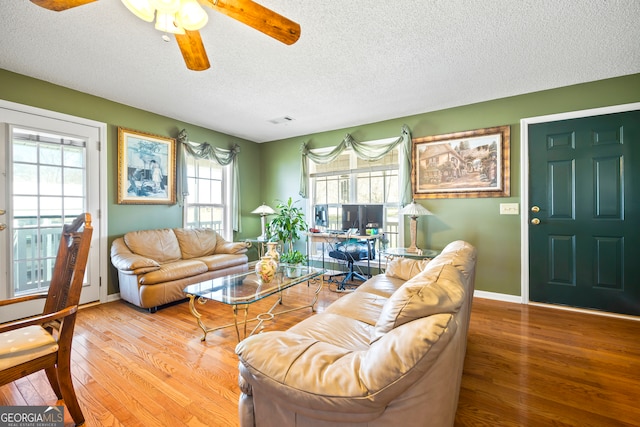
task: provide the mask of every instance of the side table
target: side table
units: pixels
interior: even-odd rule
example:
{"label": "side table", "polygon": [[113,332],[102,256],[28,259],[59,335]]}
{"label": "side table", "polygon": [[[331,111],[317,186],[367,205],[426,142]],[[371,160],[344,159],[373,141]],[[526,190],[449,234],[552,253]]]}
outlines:
{"label": "side table", "polygon": [[268,240],[264,240],[257,238],[253,239],[249,238],[244,241],[249,243],[256,248],[257,252],[258,258],[259,259],[264,255],[266,251],[265,249],[267,241]]}

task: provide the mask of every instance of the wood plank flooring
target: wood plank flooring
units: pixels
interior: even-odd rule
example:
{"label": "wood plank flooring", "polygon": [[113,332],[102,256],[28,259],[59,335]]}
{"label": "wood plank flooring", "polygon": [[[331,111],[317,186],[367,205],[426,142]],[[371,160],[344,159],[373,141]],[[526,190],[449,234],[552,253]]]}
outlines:
{"label": "wood plank flooring", "polygon": [[[640,322],[517,304],[474,299],[465,365],[455,426],[637,426],[640,421]],[[77,393],[89,426],[159,426],[238,426],[237,407],[237,358],[234,352],[237,339],[233,328],[212,332],[204,343],[186,302],[171,306],[152,314],[119,301],[82,309],[79,314],[73,350],[73,373]],[[39,373],[0,388],[0,405],[48,405],[58,403],[43,373]],[[209,302],[198,308],[210,325],[229,323],[233,320],[231,309],[224,305]],[[279,316],[267,323],[265,330],[286,329],[312,313],[308,309]],[[284,303],[298,304],[310,301],[314,288],[302,285],[288,290]],[[321,292],[317,310],[321,311],[341,295],[325,288]],[[252,313],[267,309],[274,301],[268,299],[251,308]],[[73,425],[66,412],[66,425]]]}

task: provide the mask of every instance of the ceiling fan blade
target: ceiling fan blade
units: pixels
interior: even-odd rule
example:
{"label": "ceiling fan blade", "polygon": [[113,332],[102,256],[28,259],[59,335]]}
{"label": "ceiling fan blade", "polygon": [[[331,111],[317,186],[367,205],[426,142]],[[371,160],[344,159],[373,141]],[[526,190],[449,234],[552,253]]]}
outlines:
{"label": "ceiling fan blade", "polygon": [[210,68],[210,64],[201,38],[199,31],[191,31],[185,30],[185,34],[175,34],[176,39],[186,64],[187,68],[196,71],[201,71]]}
{"label": "ceiling fan blade", "polygon": [[74,7],[79,6],[90,3],[97,0],[31,0],[31,2],[39,6],[49,10],[56,11],[63,11]]}
{"label": "ceiling fan blade", "polygon": [[300,25],[277,13],[251,0],[203,0],[201,1],[215,10],[241,22],[285,44],[290,45],[294,43],[299,39],[301,30]]}

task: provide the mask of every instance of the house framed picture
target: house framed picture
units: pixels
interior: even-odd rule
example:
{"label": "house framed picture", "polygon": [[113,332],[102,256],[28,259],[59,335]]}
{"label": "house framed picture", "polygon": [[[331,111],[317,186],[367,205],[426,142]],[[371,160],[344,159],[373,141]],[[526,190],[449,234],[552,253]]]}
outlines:
{"label": "house framed picture", "polygon": [[440,135],[416,138],[412,139],[412,181],[413,195],[415,199],[441,198],[461,198],[506,197],[510,196],[510,126],[505,126],[494,127]]}
{"label": "house framed picture", "polygon": [[176,204],[176,139],[168,138],[119,127],[118,132],[118,204]]}

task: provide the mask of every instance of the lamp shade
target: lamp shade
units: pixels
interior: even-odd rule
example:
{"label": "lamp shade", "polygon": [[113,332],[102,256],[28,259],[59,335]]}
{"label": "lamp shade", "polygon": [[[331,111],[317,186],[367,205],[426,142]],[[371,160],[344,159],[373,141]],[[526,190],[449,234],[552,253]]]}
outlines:
{"label": "lamp shade", "polygon": [[409,204],[407,205],[398,212],[402,215],[410,216],[410,227],[411,243],[409,247],[405,250],[410,253],[417,253],[419,250],[416,245],[417,231],[417,218],[420,216],[433,215],[429,210],[425,208],[421,205],[415,203],[415,199]]}
{"label": "lamp shade", "polygon": [[139,18],[147,22],[153,22],[155,15],[155,7],[147,0],[121,0],[124,5],[135,15]]}
{"label": "lamp shade", "polygon": [[156,21],[155,28],[160,31],[167,33],[180,34],[186,34],[183,28],[176,25],[175,14],[158,10],[156,14]]}
{"label": "lamp shade", "polygon": [[411,203],[402,208],[399,212],[399,214],[413,217],[429,215],[434,215],[430,211],[421,205],[417,204],[414,199]]}
{"label": "lamp shade", "polygon": [[255,214],[259,214],[262,216],[268,215],[275,214],[275,212],[272,208],[265,204],[261,204],[258,208],[254,209],[251,213]]}
{"label": "lamp shade", "polygon": [[208,21],[208,15],[196,0],[182,0],[181,7],[176,16],[178,22],[180,26],[187,30],[192,31],[198,30],[205,26]]}
{"label": "lamp shade", "polygon": [[151,4],[159,11],[170,13],[175,13],[179,10],[180,6],[180,0],[151,0]]}
{"label": "lamp shade", "polygon": [[258,240],[266,240],[266,221],[265,219],[267,215],[275,214],[276,213],[272,208],[267,205],[264,203],[250,213],[259,214],[261,217],[261,230],[262,234],[258,238]]}

